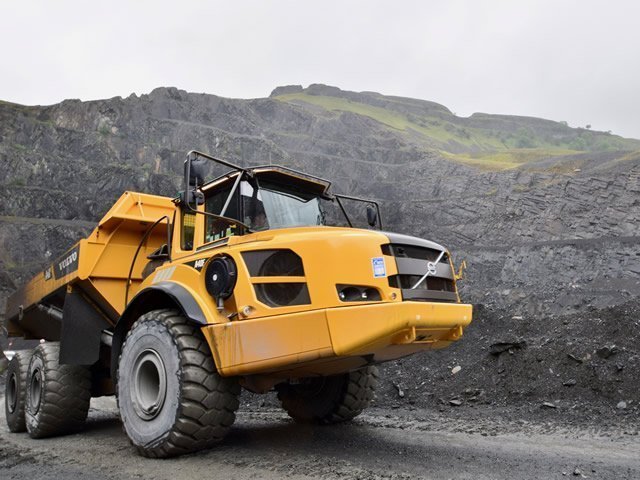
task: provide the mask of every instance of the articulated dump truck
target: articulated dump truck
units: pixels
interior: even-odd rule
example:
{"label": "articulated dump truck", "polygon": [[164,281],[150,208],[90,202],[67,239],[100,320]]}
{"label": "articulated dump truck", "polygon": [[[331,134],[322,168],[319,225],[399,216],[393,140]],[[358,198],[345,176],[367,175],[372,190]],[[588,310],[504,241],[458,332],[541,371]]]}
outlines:
{"label": "articulated dump truck", "polygon": [[[86,419],[91,397],[115,395],[124,429],[134,447],[146,457],[168,457],[207,448],[220,441],[234,422],[241,388],[260,394],[275,390],[283,407],[295,421],[328,424],[346,421],[360,414],[373,398],[378,376],[376,365],[425,350],[442,348],[459,339],[472,318],[472,306],[460,302],[450,252],[429,240],[383,231],[377,202],[332,193],[327,181],[286,168],[275,166],[244,168],[193,150],[184,162],[184,189],[176,199],[126,191],[98,224],[95,229],[8,299],[5,320],[9,335],[44,340],[32,351],[17,351],[7,370],[5,402],[7,423],[12,432],[26,431],[36,439],[80,430]],[[212,181],[203,181],[209,161],[228,167],[230,172]],[[344,206],[350,202],[360,205],[365,228],[354,228],[354,219]],[[329,226],[332,211],[340,215],[341,226]]]}

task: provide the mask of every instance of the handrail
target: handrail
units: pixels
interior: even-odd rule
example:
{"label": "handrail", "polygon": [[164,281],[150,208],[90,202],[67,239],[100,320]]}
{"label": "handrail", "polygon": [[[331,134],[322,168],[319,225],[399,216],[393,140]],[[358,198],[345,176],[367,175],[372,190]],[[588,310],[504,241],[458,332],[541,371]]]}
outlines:
{"label": "handrail", "polygon": [[126,283],[124,305],[126,309],[128,301],[128,297],[132,274],[135,263],[140,250],[144,242],[146,241],[153,230],[160,222],[166,219],[167,223],[167,246],[169,254],[168,260],[171,261],[171,225],[169,217],[166,214],[158,219],[148,228],[143,236],[140,241],[137,248],[132,261]]}

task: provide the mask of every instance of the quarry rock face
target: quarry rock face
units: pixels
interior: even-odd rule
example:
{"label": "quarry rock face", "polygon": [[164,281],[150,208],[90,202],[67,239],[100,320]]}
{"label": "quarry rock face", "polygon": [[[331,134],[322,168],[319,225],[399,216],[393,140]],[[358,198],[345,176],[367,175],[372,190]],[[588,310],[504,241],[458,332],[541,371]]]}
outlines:
{"label": "quarry rock face", "polygon": [[[437,103],[365,92],[346,92],[334,87],[315,85],[277,87],[268,99],[236,100],[160,87],[145,95],[86,102],[67,100],[52,106],[28,107],[0,101],[0,313],[9,294],[87,234],[124,190],[174,196],[181,188],[183,161],[188,150],[201,150],[241,165],[280,164],[331,180],[334,192],[373,198],[381,204],[384,229],[426,238],[449,247],[456,265],[466,259],[465,280],[459,283],[463,300],[474,304],[474,320],[461,340],[445,350],[418,355],[383,365],[378,400],[380,406],[445,409],[469,412],[468,405],[519,406],[537,415],[576,412],[575,420],[629,416],[637,425],[640,358],[636,353],[640,324],[640,142],[537,118],[482,114],[461,118]],[[220,167],[211,167],[210,177],[226,172]],[[10,349],[27,347],[17,339]],[[7,338],[0,338],[0,347],[7,348]]]}
{"label": "quarry rock face", "polygon": [[[276,88],[268,99],[239,100],[186,92],[175,88],[158,88],[146,95],[87,102],[68,100],[52,106],[32,107],[0,102],[0,160],[2,164],[0,215],[0,308],[9,293],[86,233],[126,189],[172,196],[180,189],[182,163],[187,150],[198,149],[243,165],[276,164],[292,167],[332,180],[334,191],[378,199],[382,206],[385,229],[432,239],[450,248],[457,263],[465,258],[468,266],[461,290],[466,301],[527,312],[566,313],[621,304],[640,294],[640,154],[640,142],[567,126],[550,120],[482,114],[460,119],[442,105],[427,101],[385,96],[371,92],[346,92],[334,87],[314,84],[306,89],[296,85]],[[496,147],[497,139],[516,148],[523,131],[535,141],[591,144],[592,150],[551,153],[507,168],[496,169],[465,159]],[[211,176],[225,172],[214,166]],[[595,148],[604,142],[608,149]]]}

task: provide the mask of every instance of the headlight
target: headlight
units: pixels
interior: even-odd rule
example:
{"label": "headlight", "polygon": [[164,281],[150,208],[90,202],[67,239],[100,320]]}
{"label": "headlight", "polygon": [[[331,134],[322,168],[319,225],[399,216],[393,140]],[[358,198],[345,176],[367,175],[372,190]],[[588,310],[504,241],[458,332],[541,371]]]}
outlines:
{"label": "headlight", "polygon": [[381,296],[377,288],[365,286],[343,285],[340,284],[336,286],[337,288],[338,296],[342,302],[381,301]]}

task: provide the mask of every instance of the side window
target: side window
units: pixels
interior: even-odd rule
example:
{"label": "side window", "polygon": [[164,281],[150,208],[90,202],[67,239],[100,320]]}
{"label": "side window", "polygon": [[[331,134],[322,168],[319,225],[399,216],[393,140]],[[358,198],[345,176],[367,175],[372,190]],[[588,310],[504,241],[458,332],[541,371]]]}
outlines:
{"label": "side window", "polygon": [[[206,243],[218,240],[225,237],[235,235],[237,231],[237,225],[230,225],[226,222],[218,219],[207,216],[205,220],[204,242]],[[205,208],[206,212],[220,215],[231,191],[231,185],[228,186],[209,195],[206,200]],[[230,218],[239,219],[239,214],[238,210],[239,204],[239,193],[236,191],[230,201],[223,215]]]}
{"label": "side window", "polygon": [[181,243],[182,250],[193,250],[196,218],[196,214],[183,212],[182,215]]}
{"label": "side window", "polygon": [[262,194],[263,190],[261,189],[255,192],[253,187],[246,182],[242,182],[241,187],[243,213],[244,215],[244,223],[250,226],[253,231],[269,230],[269,225],[267,214],[263,201]]}

